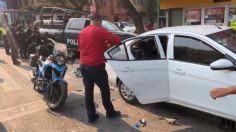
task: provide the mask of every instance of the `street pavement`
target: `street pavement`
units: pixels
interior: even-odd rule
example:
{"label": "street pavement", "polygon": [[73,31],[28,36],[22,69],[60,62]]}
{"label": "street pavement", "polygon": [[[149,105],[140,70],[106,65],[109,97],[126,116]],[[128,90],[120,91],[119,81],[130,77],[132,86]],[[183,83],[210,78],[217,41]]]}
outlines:
{"label": "street pavement", "polygon": [[[119,95],[116,86],[111,86],[111,94],[113,103],[116,109],[122,111],[122,117],[108,120],[105,116],[105,111],[103,107],[100,92],[96,86],[95,91],[95,99],[97,111],[100,116],[96,123],[93,124],[87,123],[86,113],[84,103],[84,89],[82,79],[75,76],[73,72],[78,66],[78,64],[68,64],[69,70],[65,77],[69,85],[69,90],[67,102],[61,111],[57,112],[50,111],[43,100],[43,96],[35,91],[30,80],[32,68],[28,66],[28,60],[21,60],[23,65],[17,66],[13,65],[9,56],[5,55],[4,49],[0,48],[0,128],[0,132],[77,132],[137,132],[141,131],[154,132],[223,132],[227,129],[223,129],[219,123],[221,119],[210,115],[189,109],[174,105],[162,103],[147,105],[130,105],[124,102]],[[142,126],[139,122],[139,119],[143,119],[147,122],[146,126]],[[177,119],[177,123],[171,123],[172,119]]]}

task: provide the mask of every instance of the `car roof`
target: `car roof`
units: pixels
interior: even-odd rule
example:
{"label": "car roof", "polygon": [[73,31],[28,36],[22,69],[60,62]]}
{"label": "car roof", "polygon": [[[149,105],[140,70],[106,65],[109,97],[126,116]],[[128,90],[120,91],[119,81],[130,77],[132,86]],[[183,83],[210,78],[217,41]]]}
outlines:
{"label": "car roof", "polygon": [[[81,20],[82,19],[87,20],[91,20],[91,18],[70,18],[70,20]],[[107,21],[108,20],[101,20],[103,21]],[[109,22],[110,21],[108,21],[108,22]]]}
{"label": "car roof", "polygon": [[70,18],[70,20],[82,20],[80,19],[88,20],[92,20],[89,18]]}
{"label": "car roof", "polygon": [[229,29],[229,27],[225,26],[208,25],[193,25],[195,26],[189,25],[191,26],[182,26],[170,27],[162,28],[154,30],[141,34],[141,36],[146,35],[150,35],[160,33],[178,33],[176,34],[180,33],[181,35],[181,33],[194,34],[205,35],[203,36],[211,34],[225,30]]}

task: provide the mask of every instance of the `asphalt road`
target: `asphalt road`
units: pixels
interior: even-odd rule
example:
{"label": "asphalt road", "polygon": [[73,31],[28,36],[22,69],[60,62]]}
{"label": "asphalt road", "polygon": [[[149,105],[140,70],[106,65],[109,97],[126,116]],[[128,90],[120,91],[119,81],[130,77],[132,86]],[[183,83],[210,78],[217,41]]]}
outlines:
{"label": "asphalt road", "polygon": [[[66,104],[60,112],[53,112],[49,110],[42,98],[42,95],[34,91],[32,87],[30,72],[33,69],[27,65],[27,60],[22,60],[22,66],[13,66],[9,56],[5,55],[4,49],[0,49],[0,128],[0,132],[80,132],[137,132],[141,131],[154,132],[223,132],[228,130],[222,128],[221,119],[214,116],[171,104],[161,103],[146,105],[130,105],[122,101],[115,86],[111,86],[111,91],[113,103],[116,109],[122,111],[122,117],[114,119],[106,119],[105,115],[105,111],[103,107],[99,90],[96,87],[95,94],[95,100],[98,114],[101,116],[96,123],[92,124],[87,123],[86,113],[84,103],[84,87],[81,78],[77,78],[73,73],[74,70],[79,64],[68,64],[69,68],[66,78],[69,84],[69,89],[68,98]],[[141,126],[138,119],[143,119],[147,122],[147,126]],[[177,123],[175,124],[170,123],[173,119],[177,119]]]}

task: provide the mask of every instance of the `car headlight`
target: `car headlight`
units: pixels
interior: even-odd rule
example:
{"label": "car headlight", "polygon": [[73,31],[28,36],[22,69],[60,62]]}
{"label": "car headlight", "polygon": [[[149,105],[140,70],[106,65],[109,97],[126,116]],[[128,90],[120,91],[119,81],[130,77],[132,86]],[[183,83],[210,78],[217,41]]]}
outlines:
{"label": "car headlight", "polygon": [[61,65],[65,64],[65,57],[62,56],[58,56],[55,58],[55,62],[59,65]]}

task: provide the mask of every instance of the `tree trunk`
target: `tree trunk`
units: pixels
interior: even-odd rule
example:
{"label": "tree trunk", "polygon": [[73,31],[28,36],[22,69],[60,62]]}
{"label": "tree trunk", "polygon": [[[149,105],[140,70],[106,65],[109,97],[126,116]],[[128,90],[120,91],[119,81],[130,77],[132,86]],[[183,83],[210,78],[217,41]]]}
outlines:
{"label": "tree trunk", "polygon": [[62,6],[65,8],[69,8],[64,1],[63,3],[62,1]]}
{"label": "tree trunk", "polygon": [[129,14],[133,21],[136,27],[136,30],[138,34],[140,34],[144,32],[145,32],[144,27],[142,16],[141,16],[133,5],[130,1],[131,0],[120,0],[122,6],[126,9],[128,14]]}
{"label": "tree trunk", "polygon": [[77,4],[79,3],[75,0],[69,0],[79,11],[83,11],[83,6],[85,5]]}

